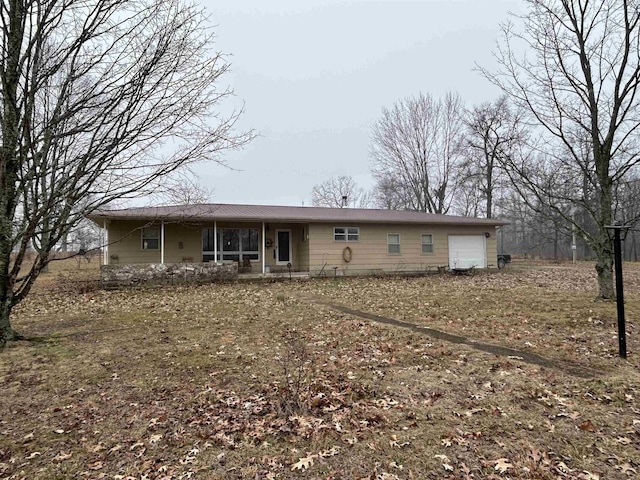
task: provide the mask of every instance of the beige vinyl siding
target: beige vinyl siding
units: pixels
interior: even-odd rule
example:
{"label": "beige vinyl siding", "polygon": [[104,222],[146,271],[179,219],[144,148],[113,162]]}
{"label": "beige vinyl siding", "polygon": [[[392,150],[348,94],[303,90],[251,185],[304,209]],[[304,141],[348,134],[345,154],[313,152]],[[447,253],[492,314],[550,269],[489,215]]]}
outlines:
{"label": "beige vinyl siding", "polygon": [[497,239],[496,228],[492,228],[490,229],[484,229],[485,232],[490,232],[490,237],[486,238],[487,260],[487,268],[497,268]]}
{"label": "beige vinyl siding", "polygon": [[294,245],[297,245],[295,258],[296,260],[295,264],[296,270],[303,271],[308,271],[309,267],[309,243],[308,238],[309,229],[308,225],[296,225],[297,233],[293,233],[293,237]]}
{"label": "beige vinyl siding", "polygon": [[[496,236],[494,227],[478,226],[480,227],[458,226],[410,225],[392,224],[385,225],[371,224],[348,225],[315,223],[309,226],[309,269],[312,274],[320,271],[325,263],[324,271],[330,274],[334,267],[338,267],[338,274],[354,274],[379,271],[389,272],[434,270],[439,266],[446,266],[448,262],[448,234],[470,234],[483,235],[488,231],[490,236],[487,240],[487,262],[490,267],[496,267]],[[359,226],[361,239],[357,242],[334,242],[333,232],[335,226]],[[387,254],[387,235],[391,234],[400,234],[400,254]],[[422,254],[422,234],[433,234],[434,252]],[[343,250],[349,246],[353,254],[350,263],[343,260]]]}
{"label": "beige vinyl siding", "polygon": [[[447,226],[361,223],[326,223],[304,224],[267,222],[266,239],[272,239],[273,245],[265,251],[265,264],[271,266],[273,271],[286,271],[286,266],[276,264],[274,253],[276,230],[291,229],[292,265],[293,271],[309,271],[316,275],[326,263],[324,270],[328,275],[333,274],[333,267],[337,267],[337,273],[345,275],[381,271],[389,272],[434,270],[439,266],[446,266],[448,262],[448,234],[481,235],[489,231],[490,237],[486,239],[488,268],[496,268],[496,235],[494,226]],[[160,250],[142,250],[141,229],[151,223],[142,221],[118,221],[109,222],[110,264],[141,263],[159,263],[161,256]],[[197,262],[202,261],[202,228],[213,228],[213,221],[193,223],[165,223],[165,263],[178,263],[190,258]],[[359,227],[359,241],[343,242],[334,240],[334,230],[336,226]],[[217,223],[218,228],[255,228],[262,237],[262,222],[226,222]],[[400,234],[400,254],[387,254],[387,237],[389,233]],[[433,253],[422,253],[422,234],[432,234],[434,249]],[[262,260],[252,260],[252,271],[256,273],[261,271]],[[345,262],[342,255],[345,247],[351,248],[351,262]],[[260,256],[265,240],[260,238]]]}
{"label": "beige vinyl siding", "polygon": [[[193,259],[194,262],[202,262],[202,226],[198,224],[191,225],[173,224],[165,224],[165,263],[178,263],[183,261],[183,259],[188,260]],[[180,242],[182,242],[182,249],[180,249]]]}
{"label": "beige vinyl siding", "polygon": [[[161,250],[142,250],[142,228],[150,225],[149,222],[133,221],[113,221],[108,225],[109,237],[109,260],[110,264],[159,263],[161,259]],[[165,224],[165,263],[179,263],[185,258],[192,258],[197,262],[201,261],[202,253],[201,227],[197,225]],[[160,223],[152,225],[160,227]],[[182,241],[182,250],[179,246]]]}

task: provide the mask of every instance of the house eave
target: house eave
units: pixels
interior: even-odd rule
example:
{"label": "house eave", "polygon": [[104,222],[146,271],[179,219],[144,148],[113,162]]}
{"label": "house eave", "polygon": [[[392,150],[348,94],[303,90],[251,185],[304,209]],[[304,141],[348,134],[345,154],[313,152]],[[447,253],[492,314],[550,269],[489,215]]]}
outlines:
{"label": "house eave", "polygon": [[451,226],[473,226],[498,227],[510,223],[503,220],[430,214],[417,212],[382,210],[321,208],[317,207],[255,206],[247,205],[212,204],[204,205],[161,207],[149,207],[118,210],[107,210],[97,211],[87,216],[100,226],[105,221],[136,221],[178,223],[197,222],[276,223],[302,224],[306,223],[325,224],[417,224]]}

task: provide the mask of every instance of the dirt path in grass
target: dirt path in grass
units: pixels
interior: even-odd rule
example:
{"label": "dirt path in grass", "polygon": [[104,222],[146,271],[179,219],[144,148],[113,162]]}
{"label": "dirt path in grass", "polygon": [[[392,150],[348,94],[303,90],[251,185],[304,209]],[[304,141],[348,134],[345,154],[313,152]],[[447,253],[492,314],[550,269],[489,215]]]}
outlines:
{"label": "dirt path in grass", "polygon": [[301,300],[314,304],[328,307],[337,311],[387,325],[395,326],[411,330],[418,333],[424,334],[432,338],[452,343],[465,345],[473,349],[518,360],[543,367],[562,371],[581,378],[593,378],[602,374],[603,372],[573,362],[549,359],[533,353],[502,346],[480,342],[469,338],[445,332],[440,330],[374,314],[357,310],[316,297],[309,295],[303,294],[296,296]]}

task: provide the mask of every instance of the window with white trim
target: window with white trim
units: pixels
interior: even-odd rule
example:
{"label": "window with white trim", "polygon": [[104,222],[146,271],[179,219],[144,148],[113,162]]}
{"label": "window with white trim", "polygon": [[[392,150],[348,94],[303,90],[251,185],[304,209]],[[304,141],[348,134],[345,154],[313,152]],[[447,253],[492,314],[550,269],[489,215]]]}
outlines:
{"label": "window with white trim", "polygon": [[429,254],[433,253],[434,249],[433,240],[433,235],[431,234],[422,234],[421,237],[421,250],[423,254]]}
{"label": "window with white trim", "polygon": [[347,242],[355,242],[359,241],[359,227],[334,227],[334,241]]}
{"label": "window with white trim", "polygon": [[388,254],[397,255],[401,254],[400,247],[400,233],[393,233],[391,234],[387,234],[387,246]]}
{"label": "window with white trim", "polygon": [[141,250],[160,250],[160,228],[156,226],[152,227],[143,227],[141,234]]}
{"label": "window with white trim", "polygon": [[[217,237],[217,260],[219,261],[222,254],[222,260],[240,261],[246,258],[253,260],[259,260],[259,233],[258,229],[247,228],[239,229],[218,228],[216,233]],[[203,243],[203,261],[209,261],[214,260],[214,234],[212,228],[205,228],[202,233]]]}

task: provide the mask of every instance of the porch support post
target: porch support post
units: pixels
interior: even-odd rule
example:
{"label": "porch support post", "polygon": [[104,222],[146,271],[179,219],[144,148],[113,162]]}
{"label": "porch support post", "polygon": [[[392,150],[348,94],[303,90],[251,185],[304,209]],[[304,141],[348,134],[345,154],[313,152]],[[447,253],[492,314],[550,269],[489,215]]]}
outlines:
{"label": "porch support post", "polygon": [[261,246],[262,253],[261,251],[262,267],[262,273],[264,276],[265,272],[265,259],[266,255],[265,248],[265,239],[266,241],[265,232],[265,222],[262,222],[262,229],[261,242],[262,248]]}
{"label": "porch support post", "polygon": [[109,263],[109,258],[108,247],[109,241],[108,236],[107,221],[106,218],[103,222],[103,230],[104,234],[103,241],[103,265],[108,265]]}
{"label": "porch support post", "polygon": [[214,222],[214,263],[218,264],[218,257],[217,252],[218,248],[217,241],[217,222],[215,219]]}
{"label": "porch support post", "polygon": [[165,255],[165,224],[163,220],[161,223],[161,227],[160,250],[161,256],[160,263],[164,265]]}

